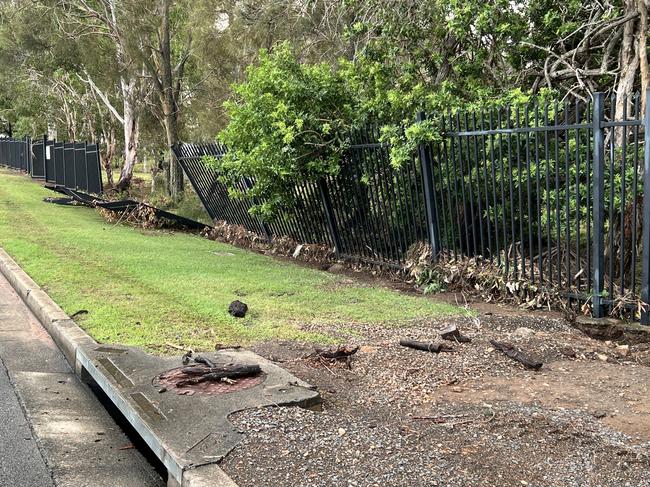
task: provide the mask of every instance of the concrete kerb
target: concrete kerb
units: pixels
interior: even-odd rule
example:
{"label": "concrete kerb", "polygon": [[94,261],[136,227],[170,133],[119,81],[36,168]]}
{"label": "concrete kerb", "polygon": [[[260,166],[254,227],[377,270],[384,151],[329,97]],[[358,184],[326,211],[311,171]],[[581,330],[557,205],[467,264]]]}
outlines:
{"label": "concrete kerb", "polygon": [[[0,271],[53,339],[77,374],[82,376],[83,366],[81,361],[85,358],[81,347],[95,347],[99,344],[83,330],[37,285],[7,253],[4,249],[0,248]],[[211,464],[184,471],[181,479],[175,479],[170,474],[169,485],[185,487],[238,487],[216,464]]]}

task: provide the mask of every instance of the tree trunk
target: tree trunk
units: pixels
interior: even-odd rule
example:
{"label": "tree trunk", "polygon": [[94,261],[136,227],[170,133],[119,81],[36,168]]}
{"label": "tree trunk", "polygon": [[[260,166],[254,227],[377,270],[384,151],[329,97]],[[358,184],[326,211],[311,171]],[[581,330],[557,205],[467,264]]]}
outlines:
{"label": "tree trunk", "polygon": [[130,185],[135,164],[137,163],[137,155],[139,139],[139,118],[135,106],[135,80],[132,79],[127,81],[122,79],[121,83],[124,100],[124,126],[124,163],[121,170],[119,180],[116,187],[120,191],[126,190]]}
{"label": "tree trunk", "polygon": [[161,87],[160,94],[163,111],[163,122],[165,127],[170,168],[170,175],[169,186],[170,194],[174,200],[178,200],[183,192],[183,173],[179,163],[175,158],[171,149],[178,141],[178,106],[175,94],[172,63],[171,56],[170,21],[170,8],[171,0],[164,0],[162,7],[160,46],[161,68]]}
{"label": "tree trunk", "polygon": [[640,18],[639,23],[638,40],[639,65],[641,77],[641,88],[640,86],[642,101],[642,113],[645,113],[646,101],[646,92],[649,87],[650,77],[650,73],[648,65],[647,48],[648,22],[648,0],[637,0],[637,8],[639,12]]}
{"label": "tree trunk", "polygon": [[[622,120],[627,103],[627,112],[629,117],[636,76],[639,65],[639,57],[638,53],[639,37],[635,35],[638,25],[637,21],[633,19],[624,24],[623,37],[619,55],[620,76],[616,90],[616,95],[615,120]],[[636,0],[625,0],[625,12],[628,13],[636,11]],[[618,146],[621,143],[624,132],[623,127],[616,129],[615,142]]]}
{"label": "tree trunk", "polygon": [[111,126],[109,130],[104,132],[104,141],[106,146],[103,159],[103,165],[107,178],[107,182],[110,187],[114,186],[113,172],[112,169],[113,160],[115,156],[116,152],[116,147],[115,128]]}

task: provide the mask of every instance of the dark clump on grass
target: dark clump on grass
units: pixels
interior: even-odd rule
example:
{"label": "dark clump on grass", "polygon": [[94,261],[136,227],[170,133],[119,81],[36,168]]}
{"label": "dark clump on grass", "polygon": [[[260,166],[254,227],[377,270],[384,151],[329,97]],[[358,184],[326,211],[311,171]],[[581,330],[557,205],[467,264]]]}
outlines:
{"label": "dark clump on grass", "polygon": [[228,313],[237,318],[244,318],[248,310],[248,306],[244,303],[238,300],[236,300],[229,304]]}

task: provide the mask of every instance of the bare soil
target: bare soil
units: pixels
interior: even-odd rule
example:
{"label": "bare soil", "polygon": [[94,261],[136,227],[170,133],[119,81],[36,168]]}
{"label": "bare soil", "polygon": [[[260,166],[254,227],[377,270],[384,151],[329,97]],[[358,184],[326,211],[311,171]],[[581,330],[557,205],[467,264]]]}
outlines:
{"label": "bare soil", "polygon": [[[254,351],[277,362],[299,377],[317,386],[324,399],[323,410],[318,412],[292,408],[272,408],[239,412],[230,418],[248,436],[222,462],[223,469],[241,486],[522,486],[650,486],[650,345],[642,343],[628,345],[591,339],[557,315],[545,313],[522,313],[518,310],[483,306],[480,318],[456,318],[452,320],[472,342],[454,345],[455,352],[435,354],[400,347],[399,338],[438,342],[437,330],[453,322],[449,319],[415,323],[403,328],[344,326],[327,329],[342,342],[361,345],[351,364],[323,364],[307,356],[313,352],[313,344],[270,342],[258,345]],[[509,342],[545,363],[540,371],[529,371],[491,346],[489,339]]]}

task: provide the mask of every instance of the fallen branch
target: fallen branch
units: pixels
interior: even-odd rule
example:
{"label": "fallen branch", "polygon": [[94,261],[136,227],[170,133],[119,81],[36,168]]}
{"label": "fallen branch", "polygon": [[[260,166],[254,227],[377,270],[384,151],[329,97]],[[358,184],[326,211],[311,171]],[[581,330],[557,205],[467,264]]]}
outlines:
{"label": "fallen branch", "polygon": [[185,347],[166,342],[165,345],[170,348],[185,352],[192,352],[193,354],[193,350]]}
{"label": "fallen branch", "polygon": [[402,346],[414,349],[433,353],[448,352],[452,352],[453,348],[447,344],[431,342],[431,343],[408,340],[403,339],[398,343]]}
{"label": "fallen branch", "polygon": [[315,351],[317,356],[324,359],[333,360],[346,359],[355,354],[359,350],[359,346],[353,346],[344,345],[336,347],[331,347],[326,349],[322,348],[316,348]]}
{"label": "fallen branch", "polygon": [[490,340],[490,342],[494,348],[502,352],[512,359],[519,362],[529,369],[538,370],[542,367],[543,363],[528,356],[518,349],[513,346],[512,344],[504,342],[499,342],[495,340]]}
{"label": "fallen branch", "polygon": [[224,365],[226,366],[207,367],[203,366],[189,367],[182,368],[182,371],[185,375],[192,376],[187,379],[178,382],[177,385],[181,387],[183,386],[192,385],[208,381],[221,381],[232,380],[238,378],[253,376],[261,373],[261,369],[259,365]]}
{"label": "fallen branch", "polygon": [[359,350],[360,346],[342,345],[337,347],[321,348],[316,347],[314,353],[303,358],[312,358],[317,363],[325,367],[332,375],[336,375],[326,364],[333,364],[339,362],[344,362],[347,366],[348,370],[352,368],[352,359],[354,354]]}
{"label": "fallen branch", "polygon": [[193,360],[197,363],[203,364],[211,368],[214,368],[218,366],[214,363],[214,362],[207,358],[200,355],[197,355]]}

